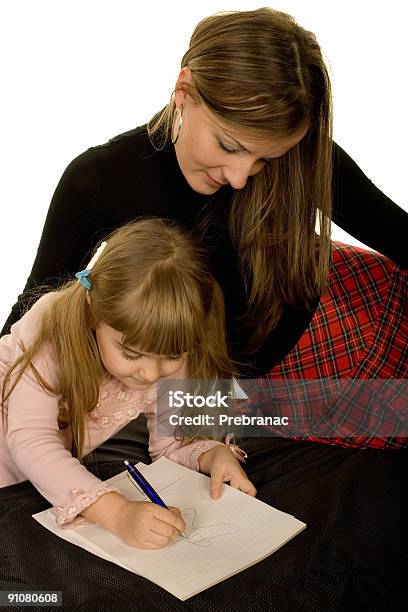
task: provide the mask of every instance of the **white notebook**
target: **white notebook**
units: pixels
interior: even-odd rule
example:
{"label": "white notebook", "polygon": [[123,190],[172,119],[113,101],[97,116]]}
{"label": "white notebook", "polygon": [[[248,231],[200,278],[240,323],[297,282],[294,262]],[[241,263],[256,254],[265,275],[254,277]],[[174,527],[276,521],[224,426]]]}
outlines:
{"label": "white notebook", "polygon": [[[167,505],[179,507],[187,526],[185,538],[178,537],[164,548],[157,550],[144,550],[128,546],[116,535],[96,524],[68,529],[61,529],[57,526],[54,515],[48,510],[32,515],[40,524],[62,538],[155,583],[181,600],[185,600],[243,570],[270,555],[305,528],[305,523],[227,485],[223,485],[223,496],[216,500],[211,499],[209,489],[209,477],[180,465],[166,458],[161,458],[148,466],[138,462],[137,466]],[[107,481],[120,489],[128,499],[146,501],[146,497],[129,481],[126,470]]]}

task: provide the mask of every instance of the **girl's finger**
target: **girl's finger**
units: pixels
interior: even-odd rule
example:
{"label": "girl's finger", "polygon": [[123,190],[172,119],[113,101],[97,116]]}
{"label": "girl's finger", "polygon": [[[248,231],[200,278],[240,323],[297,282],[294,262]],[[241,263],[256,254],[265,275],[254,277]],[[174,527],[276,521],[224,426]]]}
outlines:
{"label": "girl's finger", "polygon": [[211,473],[210,488],[210,492],[211,498],[215,499],[220,497],[222,493],[222,489],[224,476],[223,472],[219,471],[215,471],[214,473]]}
{"label": "girl's finger", "polygon": [[235,488],[236,488],[249,495],[255,497],[257,492],[256,488],[253,485],[247,478],[234,478],[236,479],[231,479],[230,485]]}
{"label": "girl's finger", "polygon": [[240,489],[242,490],[249,495],[255,497],[257,493],[257,490],[250,481],[248,481],[248,485],[246,489]]}

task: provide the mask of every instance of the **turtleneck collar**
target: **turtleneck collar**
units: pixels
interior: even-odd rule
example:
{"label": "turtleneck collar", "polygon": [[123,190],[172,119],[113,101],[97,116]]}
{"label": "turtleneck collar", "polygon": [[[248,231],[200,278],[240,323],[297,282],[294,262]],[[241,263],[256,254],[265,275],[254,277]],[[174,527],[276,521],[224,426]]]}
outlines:
{"label": "turtleneck collar", "polygon": [[217,195],[223,195],[227,191],[232,192],[231,188],[223,188],[215,194],[202,194],[192,189],[185,177],[180,167],[177,157],[174,145],[169,138],[164,147],[159,150],[155,150],[146,131],[146,136],[149,148],[159,162],[165,169],[168,173],[172,184],[176,183],[183,193],[191,199],[204,203],[208,202],[213,199]]}

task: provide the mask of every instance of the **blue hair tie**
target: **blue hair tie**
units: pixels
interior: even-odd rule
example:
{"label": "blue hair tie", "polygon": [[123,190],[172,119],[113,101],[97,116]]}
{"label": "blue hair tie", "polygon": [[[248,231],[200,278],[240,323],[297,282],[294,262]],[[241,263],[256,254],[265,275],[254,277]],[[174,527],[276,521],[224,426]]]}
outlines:
{"label": "blue hair tie", "polygon": [[88,291],[91,290],[92,286],[91,282],[87,278],[92,270],[94,265],[100,256],[106,246],[107,242],[105,241],[100,244],[100,245],[88,264],[86,269],[76,273],[75,276],[78,280]]}
{"label": "blue hair tie", "polygon": [[87,290],[91,290],[92,286],[91,282],[85,277],[88,277],[91,271],[90,269],[85,269],[81,271],[76,273],[75,276],[79,281]]}

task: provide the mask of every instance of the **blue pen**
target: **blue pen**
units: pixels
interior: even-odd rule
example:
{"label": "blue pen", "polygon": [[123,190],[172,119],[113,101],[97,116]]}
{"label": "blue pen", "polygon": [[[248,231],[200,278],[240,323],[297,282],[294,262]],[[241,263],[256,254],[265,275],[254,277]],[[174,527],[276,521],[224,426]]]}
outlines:
{"label": "blue pen", "polygon": [[138,469],[127,460],[125,460],[124,463],[130,475],[145,494],[152,502],[157,504],[167,509],[169,508],[166,505],[146,479]]}

